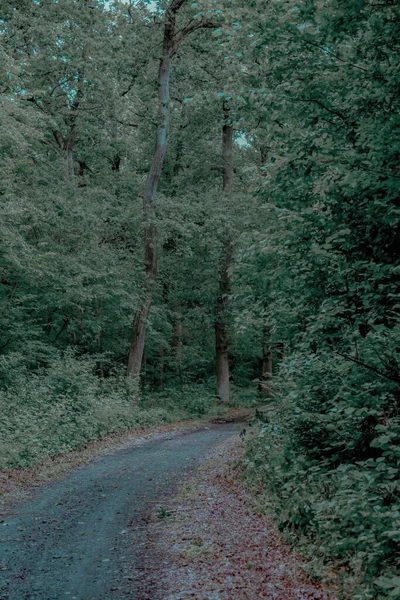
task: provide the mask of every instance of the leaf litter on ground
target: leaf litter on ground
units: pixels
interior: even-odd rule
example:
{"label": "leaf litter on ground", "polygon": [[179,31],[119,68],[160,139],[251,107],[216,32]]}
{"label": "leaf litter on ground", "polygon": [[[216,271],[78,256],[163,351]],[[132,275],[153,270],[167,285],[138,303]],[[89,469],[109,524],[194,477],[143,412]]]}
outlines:
{"label": "leaf litter on ground", "polygon": [[240,475],[244,452],[243,444],[238,435],[218,446],[218,450],[194,476],[183,484],[180,492],[168,506],[169,517],[161,520],[155,517],[149,527],[147,543],[142,558],[142,576],[134,585],[137,600],[327,600],[332,597],[316,583],[309,580],[302,568],[302,561],[292,550],[281,541],[276,531],[276,526],[255,510],[254,503],[246,490]]}

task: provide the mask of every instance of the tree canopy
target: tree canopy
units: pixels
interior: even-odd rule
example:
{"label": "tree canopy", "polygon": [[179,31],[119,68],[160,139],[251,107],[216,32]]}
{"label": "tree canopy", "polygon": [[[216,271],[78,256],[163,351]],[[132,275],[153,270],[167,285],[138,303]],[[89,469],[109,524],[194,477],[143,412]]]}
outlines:
{"label": "tree canopy", "polygon": [[399,561],[400,526],[399,313],[400,124],[399,110],[400,6],[396,0],[219,0],[139,2],[88,0],[6,0],[0,16],[0,408],[4,416],[2,437],[8,464],[23,464],[132,425],[143,403],[159,398],[152,419],[165,419],[178,406],[200,415],[215,402],[268,401],[275,408],[249,449],[248,476],[277,500],[283,529],[323,561],[336,561],[350,577],[352,599],[400,598]]}

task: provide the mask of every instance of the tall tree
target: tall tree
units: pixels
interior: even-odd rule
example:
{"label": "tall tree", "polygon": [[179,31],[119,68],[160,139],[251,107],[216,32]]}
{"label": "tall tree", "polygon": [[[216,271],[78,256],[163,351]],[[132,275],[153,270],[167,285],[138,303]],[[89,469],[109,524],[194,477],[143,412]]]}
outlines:
{"label": "tall tree", "polygon": [[[230,290],[230,279],[229,270],[232,258],[232,240],[228,231],[225,231],[224,236],[219,277],[219,294],[217,300],[215,320],[216,358],[217,386],[217,394],[219,399],[224,403],[229,403],[230,398],[229,369],[229,347],[227,313],[227,306]],[[228,107],[224,104],[223,114],[224,118],[222,141],[223,173],[223,193],[227,196],[230,192],[233,179],[233,132],[234,128]]]}
{"label": "tall tree", "polygon": [[163,43],[163,51],[159,69],[157,82],[158,92],[158,120],[155,149],[149,171],[143,196],[144,234],[144,263],[146,275],[142,304],[135,316],[128,360],[127,375],[139,376],[142,362],[146,332],[146,322],[151,308],[156,282],[158,264],[157,243],[157,233],[155,224],[157,191],[164,164],[168,143],[170,112],[170,86],[172,59],[177,47],[188,34],[201,28],[215,28],[217,25],[210,21],[200,20],[190,23],[176,34],[176,24],[177,14],[184,4],[186,0],[172,0],[165,11]]}

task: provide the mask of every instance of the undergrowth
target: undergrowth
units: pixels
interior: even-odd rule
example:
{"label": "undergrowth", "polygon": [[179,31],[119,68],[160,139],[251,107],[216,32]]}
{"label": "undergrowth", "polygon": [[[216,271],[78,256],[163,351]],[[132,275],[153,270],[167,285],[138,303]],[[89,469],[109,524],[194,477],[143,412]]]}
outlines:
{"label": "undergrowth", "polygon": [[[72,352],[58,353],[44,368],[33,371],[22,367],[18,356],[11,357],[1,365],[0,412],[0,468],[28,467],[43,459],[83,447],[91,441],[136,428],[146,428],[181,420],[198,418],[207,415],[218,415],[226,409],[215,404],[215,395],[212,385],[185,385],[181,388],[171,387],[159,392],[148,389],[139,396],[137,387],[133,381],[127,379],[122,371],[111,373],[106,379],[98,376],[98,361],[92,357],[77,356]],[[238,398],[237,405],[246,401],[246,395],[241,399],[240,390],[234,395]]]}
{"label": "undergrowth", "polygon": [[382,600],[388,598],[400,598],[400,499],[399,476],[400,452],[400,425],[396,399],[396,387],[388,391],[387,382],[370,378],[352,366],[340,361],[330,362],[322,357],[312,356],[304,360],[299,358],[283,366],[280,379],[276,382],[273,403],[267,412],[259,415],[259,433],[248,445],[246,476],[262,507],[278,516],[280,529],[287,540],[301,548],[301,552],[309,559],[308,569],[313,576],[321,577],[329,571],[340,589],[340,597],[353,600]]}

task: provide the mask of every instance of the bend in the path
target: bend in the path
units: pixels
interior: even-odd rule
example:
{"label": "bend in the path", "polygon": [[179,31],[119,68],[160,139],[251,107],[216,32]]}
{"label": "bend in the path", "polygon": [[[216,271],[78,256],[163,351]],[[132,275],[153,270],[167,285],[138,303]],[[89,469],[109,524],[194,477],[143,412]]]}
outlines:
{"label": "bend in the path", "polygon": [[66,476],[63,481],[51,484],[43,489],[32,499],[14,508],[15,515],[7,517],[0,530],[0,600],[104,600],[130,597],[131,581],[140,578],[140,550],[145,537],[148,515],[153,513],[173,494],[176,487],[197,465],[209,455],[218,443],[238,432],[240,425],[227,424],[173,436],[168,439],[149,442],[139,447],[129,448],[101,458],[93,464],[80,468]]}

